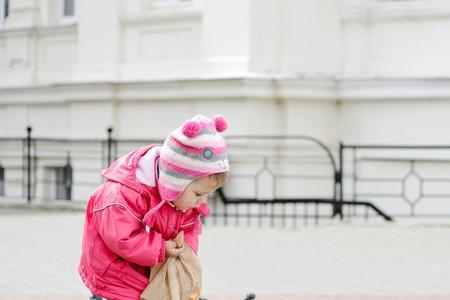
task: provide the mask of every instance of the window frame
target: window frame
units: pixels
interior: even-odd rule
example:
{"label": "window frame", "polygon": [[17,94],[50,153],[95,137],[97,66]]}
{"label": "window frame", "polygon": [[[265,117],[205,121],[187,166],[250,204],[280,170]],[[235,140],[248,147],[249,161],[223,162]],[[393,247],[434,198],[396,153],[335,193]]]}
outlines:
{"label": "window frame", "polygon": [[72,181],[73,171],[70,165],[66,165],[64,166],[53,167],[54,184],[54,199],[59,200],[72,200]]}
{"label": "window frame", "polygon": [[57,3],[57,15],[58,23],[61,24],[71,24],[76,23],[77,19],[77,0],[71,0],[73,3],[73,15],[69,16],[65,16],[65,4],[66,0],[58,0]]}
{"label": "window frame", "polygon": [[9,15],[10,5],[10,1],[8,0],[0,0],[0,28],[3,28],[5,20],[7,19]]}

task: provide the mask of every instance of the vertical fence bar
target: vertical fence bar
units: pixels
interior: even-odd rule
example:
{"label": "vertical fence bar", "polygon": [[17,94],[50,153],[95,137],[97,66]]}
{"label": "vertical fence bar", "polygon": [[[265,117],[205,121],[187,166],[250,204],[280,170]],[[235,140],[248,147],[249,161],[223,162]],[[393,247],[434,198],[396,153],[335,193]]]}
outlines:
{"label": "vertical fence bar", "polygon": [[113,144],[112,135],[113,129],[112,127],[108,127],[107,130],[107,165],[108,167],[111,165],[112,159],[112,142]]}
{"label": "vertical fence bar", "polygon": [[113,140],[114,148],[113,162],[114,160],[115,162],[118,158],[118,140],[116,139],[117,140]]}
{"label": "vertical fence bar", "polygon": [[219,217],[218,211],[217,208],[218,197],[217,196],[214,198],[213,205],[213,225],[217,225],[217,220]]}
{"label": "vertical fence bar", "polygon": [[72,200],[72,188],[73,180],[72,182],[73,171],[71,161],[71,156],[69,151],[67,154],[67,158],[66,165],[64,169],[65,174],[64,177],[65,182],[64,183],[65,188],[66,200]]}
{"label": "vertical fence bar", "polygon": [[251,213],[250,204],[247,204],[247,226],[249,226],[250,228],[251,224]]}
{"label": "vertical fence bar", "polygon": [[293,228],[296,229],[297,229],[297,219],[298,215],[297,210],[297,204],[295,203],[293,203]]}
{"label": "vertical fence bar", "polygon": [[5,187],[4,180],[4,169],[0,163],[0,196],[4,196],[5,194],[5,190],[4,185]]}
{"label": "vertical fence bar", "polygon": [[[354,147],[350,149],[352,149],[352,199],[353,203],[356,203],[357,195],[356,193],[357,189],[357,166],[358,162],[356,158],[357,149]],[[353,205],[352,210],[353,208],[353,216],[356,216],[357,212],[356,211],[356,205]]]}
{"label": "vertical fence bar", "polygon": [[237,226],[239,226],[239,218],[240,214],[239,213],[239,205],[237,204],[235,204],[235,211],[236,215],[235,224]]}
{"label": "vertical fence bar", "polygon": [[228,205],[225,201],[224,206],[224,225],[227,226],[228,224]]}
{"label": "vertical fence bar", "polygon": [[343,153],[344,149],[344,146],[342,142],[340,142],[339,151],[339,171],[338,175],[339,175],[338,179],[339,185],[339,202],[338,209],[337,213],[339,213],[341,222],[343,219],[343,203],[342,205],[343,198],[344,183],[343,185],[344,178],[344,174],[343,176],[344,170],[344,157]]}
{"label": "vertical fence bar", "polygon": [[315,225],[318,226],[319,220],[319,215],[318,206],[318,202],[314,202],[315,204]]}
{"label": "vertical fence bar", "polygon": [[28,125],[27,130],[26,148],[27,162],[27,202],[30,203],[31,203],[31,137],[32,127]]}
{"label": "vertical fence bar", "polygon": [[308,203],[304,203],[304,226],[307,227],[308,225]]}
{"label": "vertical fence bar", "polygon": [[275,204],[273,202],[269,204],[271,204],[271,222],[270,220],[271,227],[274,227],[275,223],[275,213],[274,211],[275,207],[274,209]]}
{"label": "vertical fence bar", "polygon": [[261,227],[262,227],[262,223],[263,213],[261,211],[263,210],[260,208],[264,207],[264,214],[266,214],[266,206],[264,203],[264,206],[260,205],[258,205],[258,226]]}

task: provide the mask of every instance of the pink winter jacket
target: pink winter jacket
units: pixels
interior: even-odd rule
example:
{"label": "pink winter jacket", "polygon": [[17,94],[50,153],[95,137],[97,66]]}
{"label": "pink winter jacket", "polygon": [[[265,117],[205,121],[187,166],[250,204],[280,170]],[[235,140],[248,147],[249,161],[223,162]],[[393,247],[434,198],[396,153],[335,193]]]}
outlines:
{"label": "pink winter jacket", "polygon": [[146,186],[136,181],[136,171],[138,160],[156,144],[137,149],[122,157],[102,172],[105,182],[97,188],[87,203],[82,244],[82,252],[78,271],[83,281],[93,294],[109,299],[132,300],[139,299],[141,293],[147,285],[151,266],[165,261],[165,240],[176,238],[179,231],[184,231],[186,243],[197,253],[198,249],[198,237],[202,230],[200,215],[209,215],[209,209],[205,203],[198,208],[191,209],[185,212],[176,209],[168,204],[161,206],[151,219],[150,224],[143,224],[142,219],[147,212],[161,201],[157,188]]}

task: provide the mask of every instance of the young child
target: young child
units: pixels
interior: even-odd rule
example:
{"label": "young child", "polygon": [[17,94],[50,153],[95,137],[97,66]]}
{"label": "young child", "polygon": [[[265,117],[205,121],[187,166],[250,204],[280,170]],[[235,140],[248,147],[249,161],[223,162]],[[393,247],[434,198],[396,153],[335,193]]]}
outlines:
{"label": "young child", "polygon": [[225,142],[220,133],[227,129],[227,121],[221,116],[214,116],[212,120],[202,115],[197,115],[170,133],[162,145],[150,145],[135,150],[123,156],[102,172],[105,182],[97,188],[87,203],[82,246],[82,253],[78,271],[84,283],[94,295],[93,299],[138,299],[149,282],[150,267],[165,261],[166,257],[176,257],[183,251],[173,240],[180,231],[184,231],[185,242],[197,255],[198,251],[198,237],[202,230],[200,215],[207,216],[210,211],[207,205],[207,195],[225,184],[229,168]]}

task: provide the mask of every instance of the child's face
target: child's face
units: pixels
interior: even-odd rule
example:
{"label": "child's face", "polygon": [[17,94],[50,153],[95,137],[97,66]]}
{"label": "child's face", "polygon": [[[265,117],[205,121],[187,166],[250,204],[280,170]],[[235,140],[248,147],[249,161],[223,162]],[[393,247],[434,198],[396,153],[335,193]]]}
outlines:
{"label": "child's face", "polygon": [[189,184],[185,189],[182,195],[177,199],[173,201],[173,204],[179,209],[184,211],[191,208],[198,207],[207,197],[208,193],[213,192],[217,189],[217,181],[209,176],[205,176],[194,181]]}

